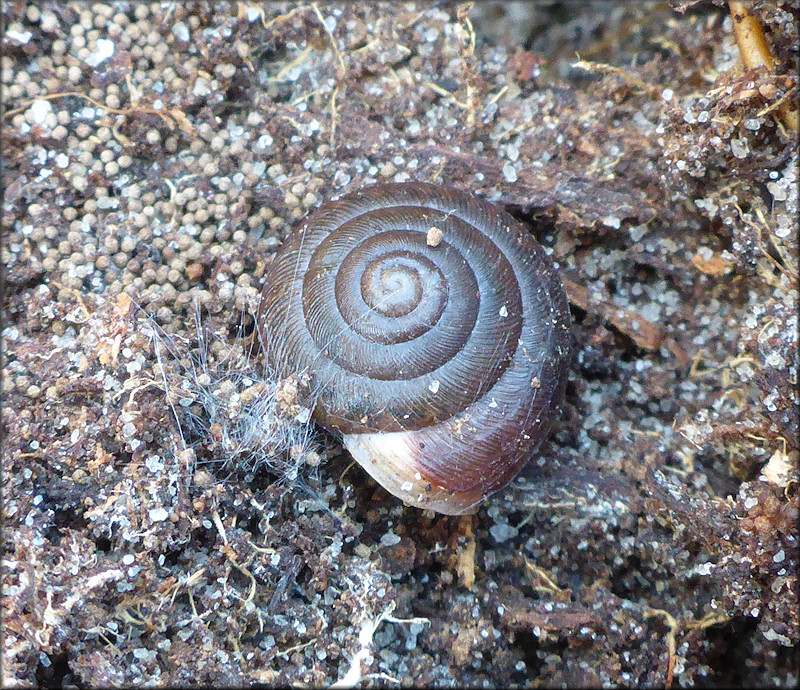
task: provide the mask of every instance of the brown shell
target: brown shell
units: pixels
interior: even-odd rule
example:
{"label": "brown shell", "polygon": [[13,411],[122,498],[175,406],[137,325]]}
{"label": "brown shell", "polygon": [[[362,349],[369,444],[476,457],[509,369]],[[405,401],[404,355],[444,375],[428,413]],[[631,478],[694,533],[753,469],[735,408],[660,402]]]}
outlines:
{"label": "brown shell", "polygon": [[[370,186],[322,206],[278,252],[266,278],[258,322],[267,357],[280,375],[309,374],[316,421],[342,436],[356,458],[385,487],[409,503],[449,513],[461,513],[513,479],[547,433],[563,397],[570,355],[569,310],[563,287],[548,257],[524,226],[493,205],[455,189],[418,183]],[[398,486],[392,486],[381,464],[404,465]],[[381,452],[383,439],[391,450]]]}

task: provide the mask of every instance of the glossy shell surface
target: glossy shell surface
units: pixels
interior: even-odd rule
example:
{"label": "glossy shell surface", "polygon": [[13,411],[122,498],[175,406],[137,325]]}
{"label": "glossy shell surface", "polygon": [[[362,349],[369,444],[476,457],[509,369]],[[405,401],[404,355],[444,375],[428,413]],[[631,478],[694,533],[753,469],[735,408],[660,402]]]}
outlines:
{"label": "glossy shell surface", "polygon": [[280,375],[306,374],[310,377],[315,420],[340,436],[353,456],[377,481],[408,504],[452,514],[463,513],[512,480],[546,435],[563,397],[570,355],[569,312],[565,293],[551,261],[526,228],[506,212],[472,195],[437,185],[412,183],[370,186],[326,204],[305,221],[276,256],[267,276],[258,321],[267,356]]}

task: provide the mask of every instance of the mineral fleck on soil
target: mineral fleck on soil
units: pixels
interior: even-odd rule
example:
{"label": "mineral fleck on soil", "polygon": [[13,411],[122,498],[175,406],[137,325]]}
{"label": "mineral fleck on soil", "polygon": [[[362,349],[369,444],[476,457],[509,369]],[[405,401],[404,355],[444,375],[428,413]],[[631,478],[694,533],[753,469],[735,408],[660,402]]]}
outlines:
{"label": "mineral fleck on soil", "polygon": [[[13,685],[355,684],[388,686],[789,685],[798,684],[798,461],[797,2],[680,2],[672,3],[263,3],[3,3],[3,435],[3,683]],[[242,468],[229,461],[258,420],[240,415],[262,393],[257,352],[246,349],[251,316],[270,257],[296,223],[328,198],[377,181],[430,180],[458,187],[502,205],[526,223],[559,264],[572,306],[576,351],[563,413],[539,455],[510,488],[489,499],[474,517],[446,517],[404,507],[354,465],[331,437],[297,438],[283,458],[269,450]],[[305,413],[282,386],[270,395],[295,417]]]}

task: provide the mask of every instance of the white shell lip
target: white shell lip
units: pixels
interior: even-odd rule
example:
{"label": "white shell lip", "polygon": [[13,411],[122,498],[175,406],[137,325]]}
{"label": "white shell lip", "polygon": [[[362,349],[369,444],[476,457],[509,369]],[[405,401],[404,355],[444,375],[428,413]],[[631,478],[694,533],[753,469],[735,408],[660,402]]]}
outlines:
{"label": "white shell lip", "polygon": [[354,434],[343,435],[343,444],[353,457],[381,486],[408,505],[449,515],[457,515],[476,512],[484,496],[480,494],[451,491],[431,483],[419,471],[418,459],[421,451],[415,439],[415,432],[401,432]]}

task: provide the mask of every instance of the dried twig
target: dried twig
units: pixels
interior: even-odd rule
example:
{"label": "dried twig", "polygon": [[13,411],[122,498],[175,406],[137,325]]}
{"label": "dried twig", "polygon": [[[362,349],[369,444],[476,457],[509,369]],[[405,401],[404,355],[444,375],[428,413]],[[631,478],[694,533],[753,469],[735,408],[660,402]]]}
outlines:
{"label": "dried twig", "polygon": [[5,113],[3,117],[7,119],[12,116],[23,111],[35,102],[43,100],[52,100],[67,97],[78,97],[86,100],[96,107],[113,114],[126,115],[140,113],[158,116],[166,123],[170,130],[174,130],[176,125],[182,131],[190,135],[195,135],[195,131],[185,114],[177,108],[158,110],[142,106],[135,103],[124,109],[113,108],[97,101],[85,94],[77,91],[68,91],[44,95],[25,102],[20,106]]}
{"label": "dried twig", "polygon": [[[730,0],[729,5],[734,25],[734,31],[739,49],[742,62],[746,69],[765,67],[770,70],[774,70],[776,61],[771,52],[759,20],[749,12],[746,3],[736,0]],[[796,133],[800,129],[800,115],[796,98],[781,100],[777,108],[782,123]]]}
{"label": "dried twig", "polygon": [[655,98],[660,97],[663,90],[661,87],[649,84],[618,67],[604,63],[582,60],[577,61],[570,66],[586,70],[591,73],[612,74],[620,77],[629,85]]}
{"label": "dried twig", "polygon": [[668,646],[668,663],[666,675],[665,686],[667,689],[671,688],[673,680],[676,657],[676,633],[679,628],[677,620],[668,612],[662,609],[654,609],[650,608],[645,612],[644,617],[648,618],[653,616],[660,615],[664,617],[669,630],[667,638]]}

